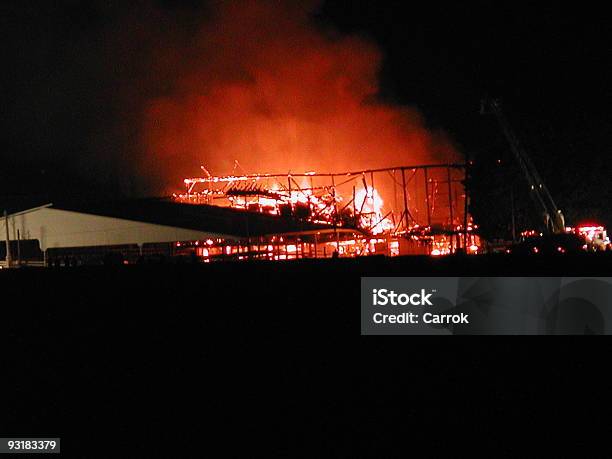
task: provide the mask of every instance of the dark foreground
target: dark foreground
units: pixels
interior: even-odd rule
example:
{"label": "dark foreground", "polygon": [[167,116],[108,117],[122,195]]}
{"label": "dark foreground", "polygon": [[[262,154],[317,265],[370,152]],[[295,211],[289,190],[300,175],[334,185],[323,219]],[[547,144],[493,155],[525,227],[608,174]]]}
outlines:
{"label": "dark foreground", "polygon": [[[202,456],[346,456],[358,446],[361,455],[384,456],[387,448],[444,422],[451,431],[474,419],[482,441],[489,441],[494,419],[502,415],[521,435],[537,428],[540,417],[569,404],[587,418],[599,402],[598,391],[606,386],[609,345],[601,338],[360,337],[359,290],[360,276],[551,275],[612,276],[612,256],[584,256],[577,257],[529,258],[492,257],[432,259],[428,258],[340,260],[202,265],[158,265],[93,268],[68,268],[0,272],[0,285],[3,295],[0,331],[3,398],[0,420],[0,436],[60,436],[64,453],[80,457],[163,457]],[[561,397],[554,389],[566,388],[570,381],[590,382],[588,391],[571,383],[570,397]],[[521,446],[513,443],[496,446],[497,453],[517,453]],[[191,454],[169,453],[180,449]]]}

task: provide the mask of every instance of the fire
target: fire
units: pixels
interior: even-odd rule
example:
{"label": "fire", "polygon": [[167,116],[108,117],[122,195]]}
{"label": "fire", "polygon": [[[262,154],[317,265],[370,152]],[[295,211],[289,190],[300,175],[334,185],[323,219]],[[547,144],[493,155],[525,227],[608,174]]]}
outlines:
{"label": "fire", "polygon": [[[323,33],[312,19],[316,1],[309,10],[290,0],[272,1],[250,1],[214,2],[215,10],[209,21],[202,23],[189,41],[161,36],[158,41],[164,45],[155,51],[156,61],[151,63],[162,79],[158,85],[164,91],[146,101],[142,123],[143,164],[151,177],[157,177],[157,191],[173,190],[181,177],[191,173],[195,164],[205,163],[209,170],[227,170],[236,159],[245,170],[255,170],[263,166],[273,172],[379,168],[401,163],[426,164],[455,160],[459,156],[444,134],[429,131],[421,115],[415,108],[390,104],[377,99],[382,52],[372,43],[360,37]],[[304,201],[304,196],[294,196],[295,200]]]}
{"label": "fire", "polygon": [[393,224],[383,213],[383,208],[384,202],[379,193],[372,185],[361,189],[355,193],[355,209],[359,210],[361,226],[369,229],[374,234],[380,234],[393,228]]}
{"label": "fire", "polygon": [[355,200],[356,208],[361,209],[361,212],[368,213],[372,213],[381,214],[384,203],[378,192],[374,187],[368,186],[367,188],[363,188],[356,192]]}
{"label": "fire", "polygon": [[[384,213],[384,202],[379,191],[374,187],[367,184],[364,177],[362,187],[353,189],[353,196],[343,196],[333,183],[314,186],[312,180],[317,174],[312,171],[297,175],[303,178],[299,185],[292,175],[284,176],[280,175],[260,174],[218,177],[209,175],[204,178],[189,178],[183,180],[187,188],[186,193],[173,195],[175,199],[183,202],[212,204],[221,205],[220,200],[226,200],[228,205],[235,208],[286,216],[288,212],[297,217],[317,223],[333,223],[342,226],[347,222],[342,220],[348,212],[360,228],[375,235],[393,230],[395,226],[389,216],[392,212]],[[349,173],[353,178],[348,181],[356,180],[359,176]],[[331,174],[322,174],[329,178]]]}
{"label": "fire", "polygon": [[[166,191],[201,163],[206,177],[183,180],[188,191],[174,195],[177,200],[194,204],[219,205],[286,218],[356,233],[345,240],[326,241],[326,255],[359,256],[369,254],[425,254],[437,249],[444,255],[473,244],[457,236],[468,223],[460,216],[466,200],[454,163],[461,161],[451,141],[438,131],[430,133],[420,113],[414,108],[390,104],[378,99],[381,52],[374,44],[360,37],[323,32],[312,20],[316,2],[308,3],[311,9],[290,0],[233,1],[216,3],[208,22],[196,26],[191,40],[159,40],[165,47],[156,54],[163,93],[146,101],[141,142],[148,172],[159,180],[156,191]],[[264,256],[282,260],[303,256],[302,246],[291,242],[289,251],[281,241],[270,241],[278,253]],[[356,171],[360,173],[320,174],[314,170]],[[242,257],[259,256],[261,250],[249,247]],[[226,257],[234,257],[233,247],[219,249]],[[224,177],[213,176],[208,171],[233,171]],[[264,166],[269,174],[247,174]],[[407,163],[414,167],[389,167]],[[447,164],[438,171],[432,165]]]}

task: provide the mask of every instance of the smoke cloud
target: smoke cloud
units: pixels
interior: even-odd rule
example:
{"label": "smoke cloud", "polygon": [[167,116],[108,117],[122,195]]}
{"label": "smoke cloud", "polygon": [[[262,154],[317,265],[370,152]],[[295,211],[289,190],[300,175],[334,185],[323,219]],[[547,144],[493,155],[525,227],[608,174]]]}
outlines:
{"label": "smoke cloud", "polygon": [[14,164],[1,175],[10,190],[55,192],[72,196],[75,189],[97,195],[160,195],[182,190],[182,178],[201,174],[201,164],[214,174],[232,173],[236,159],[246,172],[338,172],[363,168],[414,164],[451,159],[455,153],[443,135],[430,132],[416,109],[388,105],[380,101],[378,76],[382,61],[381,51],[367,38],[343,35],[313,20],[319,2],[282,0],[189,2],[185,0],[94,0],[87,2],[64,0],[43,6],[33,0],[25,0],[11,7],[1,20],[6,21],[9,53],[7,71],[11,85],[6,89],[10,116],[3,120],[4,146]]}
{"label": "smoke cloud", "polygon": [[358,36],[343,36],[316,26],[310,17],[317,3],[280,1],[233,1],[213,3],[208,19],[196,25],[189,36],[160,43],[151,55],[150,71],[163,77],[163,93],[146,99],[140,125],[140,166],[151,187],[161,193],[180,189],[182,178],[201,174],[201,164],[214,174],[231,174],[236,159],[247,173],[277,173],[310,171],[337,172],[367,168],[410,165],[453,160],[456,154],[450,142],[442,134],[429,132],[417,109],[389,105],[379,100],[379,74],[382,58],[381,51],[372,43]]}

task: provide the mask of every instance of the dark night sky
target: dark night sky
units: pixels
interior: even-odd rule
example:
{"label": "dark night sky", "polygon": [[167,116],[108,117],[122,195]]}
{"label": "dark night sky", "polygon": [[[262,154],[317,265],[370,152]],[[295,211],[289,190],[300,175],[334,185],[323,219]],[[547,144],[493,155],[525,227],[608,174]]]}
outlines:
{"label": "dark night sky", "polygon": [[[383,51],[382,96],[392,102],[418,106],[432,127],[446,130],[462,150],[479,164],[480,182],[479,195],[474,197],[476,209],[483,213],[497,208],[501,222],[507,221],[507,207],[499,205],[512,187],[520,188],[523,184],[495,122],[478,114],[480,99],[487,94],[503,99],[509,118],[569,220],[598,219],[612,226],[611,143],[612,128],[608,107],[612,101],[609,34],[606,15],[585,6],[537,6],[533,3],[513,2],[505,6],[489,2],[456,2],[450,6],[439,2],[369,1],[325,1],[318,9],[316,20],[324,27],[332,26],[343,32],[360,34],[375,41]],[[119,111],[134,108],[152,87],[137,83],[141,71],[137,64],[147,57],[129,44],[111,66],[105,58],[121,40],[136,42],[156,27],[159,18],[144,5],[137,27],[125,27],[135,7],[124,7],[124,2],[29,1],[3,2],[1,16],[5,53],[2,151],[3,157],[0,194],[5,197],[28,194],[66,195],[78,188],[91,195],[139,192],[133,178],[137,174],[115,159],[127,153],[121,148],[135,135],[136,127],[115,122]],[[208,10],[195,1],[168,1],[156,3],[176,19],[175,26],[187,30]],[[131,97],[122,98],[128,80]]]}

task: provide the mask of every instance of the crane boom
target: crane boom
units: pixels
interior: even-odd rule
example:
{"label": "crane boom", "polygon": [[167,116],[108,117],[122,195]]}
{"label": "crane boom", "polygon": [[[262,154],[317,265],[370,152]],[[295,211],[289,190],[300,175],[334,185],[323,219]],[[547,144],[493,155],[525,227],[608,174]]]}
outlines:
{"label": "crane boom", "polygon": [[528,183],[530,190],[530,194],[534,200],[541,208],[543,212],[545,226],[552,233],[557,234],[565,232],[565,223],[563,214],[556,204],[550,193],[529,156],[519,141],[509,122],[502,111],[500,100],[493,99],[483,101],[481,112],[484,114],[491,113],[495,115],[515,157]]}

